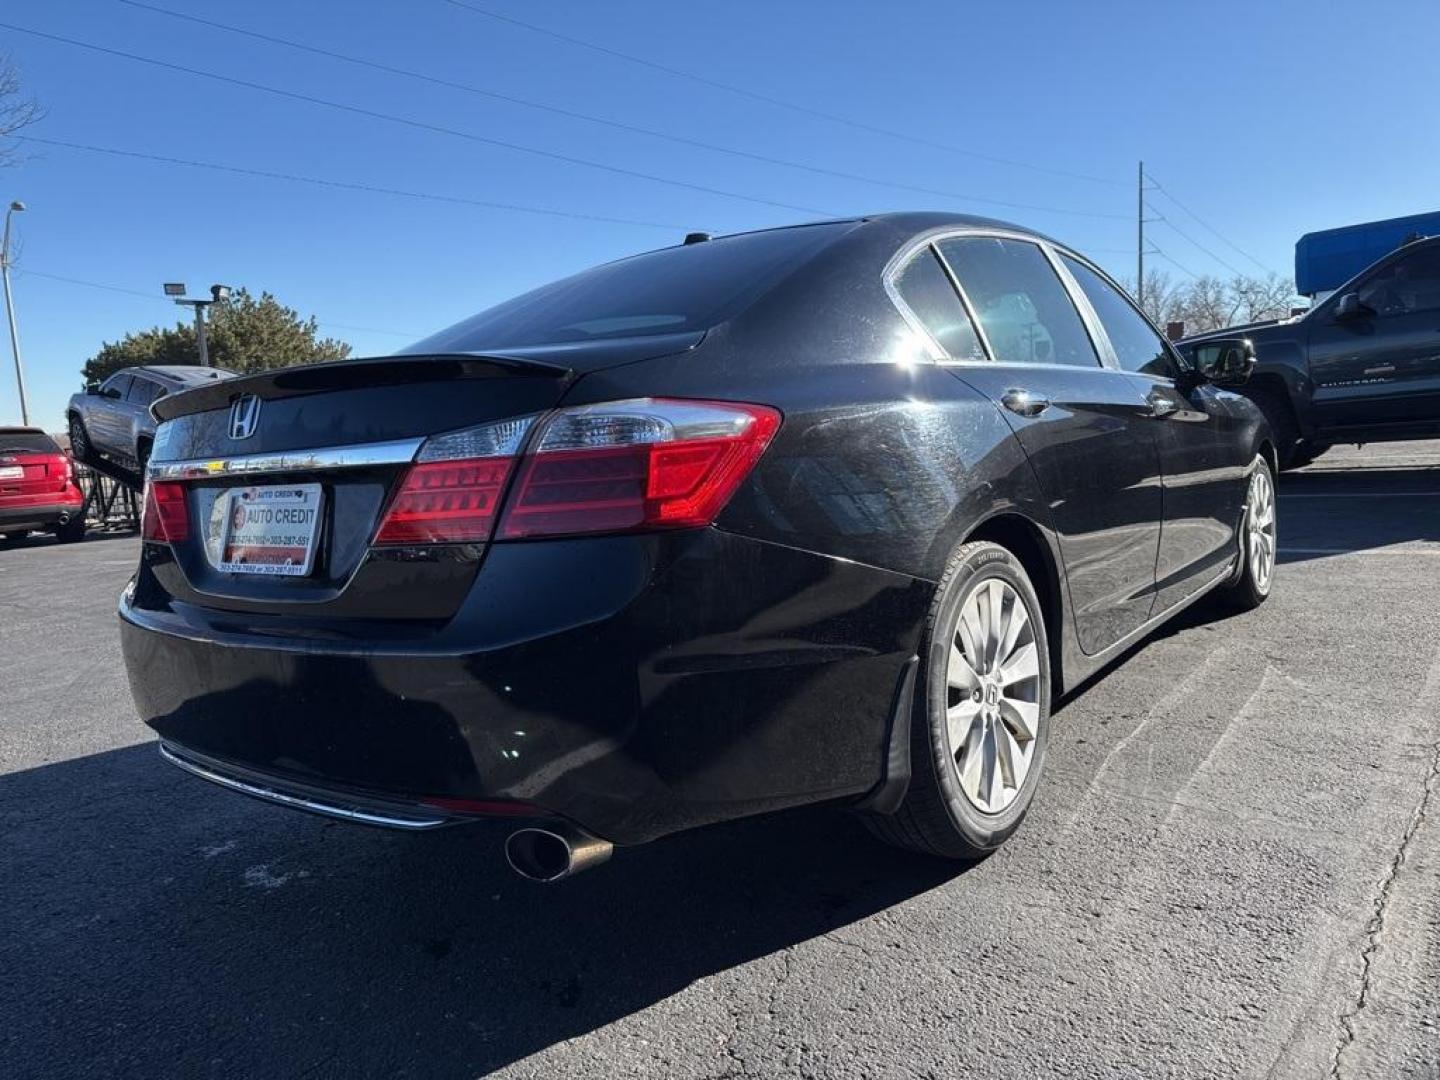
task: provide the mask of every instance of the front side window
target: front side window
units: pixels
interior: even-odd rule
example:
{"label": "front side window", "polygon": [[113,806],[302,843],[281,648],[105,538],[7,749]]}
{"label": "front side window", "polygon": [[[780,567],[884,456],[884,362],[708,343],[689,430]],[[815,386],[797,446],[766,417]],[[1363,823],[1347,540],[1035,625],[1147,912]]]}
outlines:
{"label": "front side window", "polygon": [[900,297],[951,358],[957,360],[981,360],[985,358],[976,334],[959,296],[932,249],[927,246],[910,260],[894,279],[893,284]]}
{"label": "front side window", "polygon": [[1425,311],[1440,310],[1440,245],[1433,244],[1406,256],[1402,257],[1366,281],[1358,290],[1360,300],[1382,317],[1396,316]]}
{"label": "front side window", "polygon": [[132,377],[129,373],[118,373],[106,381],[102,386],[102,392],[105,396],[116,399],[124,399],[131,385]]}
{"label": "front side window", "polygon": [[1061,258],[1090,302],[1112,345],[1119,365],[1125,371],[1172,378],[1178,374],[1178,369],[1164,340],[1127,298],[1091,268],[1078,260],[1062,253]]}
{"label": "front side window", "polygon": [[941,241],[938,248],[961,285],[980,322],[997,362],[1028,364],[1055,364],[1098,368],[1100,359],[1078,312],[1049,260],[1037,245],[1027,241],[985,237],[962,237]]}

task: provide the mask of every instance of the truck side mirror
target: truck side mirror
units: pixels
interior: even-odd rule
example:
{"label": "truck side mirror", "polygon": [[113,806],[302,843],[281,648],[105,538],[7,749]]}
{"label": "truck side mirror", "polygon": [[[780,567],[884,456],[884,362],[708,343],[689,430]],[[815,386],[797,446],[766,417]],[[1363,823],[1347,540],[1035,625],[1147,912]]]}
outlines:
{"label": "truck side mirror", "polygon": [[1234,338],[1203,342],[1194,345],[1194,357],[1199,374],[1207,381],[1220,386],[1239,386],[1248,380],[1255,364],[1255,352],[1251,340],[1243,338]]}
{"label": "truck side mirror", "polygon": [[1333,316],[1336,321],[1349,321],[1374,315],[1374,309],[1360,300],[1357,292],[1350,292],[1341,296],[1336,305]]}

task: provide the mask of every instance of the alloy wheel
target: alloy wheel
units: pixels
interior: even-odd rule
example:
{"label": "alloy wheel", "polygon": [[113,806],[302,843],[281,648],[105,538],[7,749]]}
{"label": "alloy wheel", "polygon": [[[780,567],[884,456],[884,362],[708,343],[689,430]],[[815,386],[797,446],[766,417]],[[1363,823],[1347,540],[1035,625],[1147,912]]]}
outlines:
{"label": "alloy wheel", "polygon": [[1254,472],[1249,485],[1247,519],[1247,538],[1249,567],[1255,589],[1262,595],[1268,593],[1274,568],[1276,555],[1276,508],[1273,482],[1268,468],[1262,465]]}
{"label": "alloy wheel", "polygon": [[1040,656],[1030,615],[1017,591],[1003,579],[991,578],[976,585],[962,603],[947,663],[947,735],[961,790],[976,809],[986,814],[1000,814],[1014,801],[1026,779],[1034,756],[1040,712]]}
{"label": "alloy wheel", "polygon": [[88,455],[88,439],[82,422],[72,417],[70,424],[70,438],[72,457],[78,460],[82,460]]}

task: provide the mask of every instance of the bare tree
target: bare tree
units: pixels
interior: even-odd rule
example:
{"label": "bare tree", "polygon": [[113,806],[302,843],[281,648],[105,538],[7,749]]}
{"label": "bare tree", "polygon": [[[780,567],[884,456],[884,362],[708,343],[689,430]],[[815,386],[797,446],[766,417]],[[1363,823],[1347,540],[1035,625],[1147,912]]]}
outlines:
{"label": "bare tree", "polygon": [[8,57],[0,55],[0,167],[14,163],[19,155],[12,136],[43,118],[44,111],[37,101],[23,95],[19,70]]}
{"label": "bare tree", "polygon": [[[1165,271],[1151,270],[1146,275],[1143,307],[1147,315],[1163,329],[1173,322],[1183,323],[1186,335],[1221,329],[1239,324],[1286,318],[1296,298],[1293,283],[1272,273],[1265,278],[1237,276],[1226,282],[1215,276],[1205,276],[1178,284]],[[1127,291],[1134,295],[1133,278],[1122,282]]]}

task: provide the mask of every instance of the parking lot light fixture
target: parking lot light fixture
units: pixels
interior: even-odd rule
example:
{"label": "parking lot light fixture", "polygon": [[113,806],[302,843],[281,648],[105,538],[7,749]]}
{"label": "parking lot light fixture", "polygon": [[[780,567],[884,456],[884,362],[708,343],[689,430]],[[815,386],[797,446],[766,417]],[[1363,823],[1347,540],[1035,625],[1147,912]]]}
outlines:
{"label": "parking lot light fixture", "polygon": [[194,311],[196,336],[201,366],[210,366],[208,348],[205,313],[206,308],[215,303],[223,303],[229,300],[231,292],[230,286],[216,284],[210,287],[211,299],[189,298],[184,295],[187,291],[185,283],[163,283],[164,295],[173,299],[179,305],[192,307]]}
{"label": "parking lot light fixture", "polygon": [[21,412],[22,424],[29,425],[27,396],[12,294],[9,275],[9,271],[12,259],[10,245],[11,219],[14,213],[26,211],[25,204],[17,200],[10,203],[6,213],[3,238],[0,242],[0,276],[3,280],[3,288],[12,347]]}

